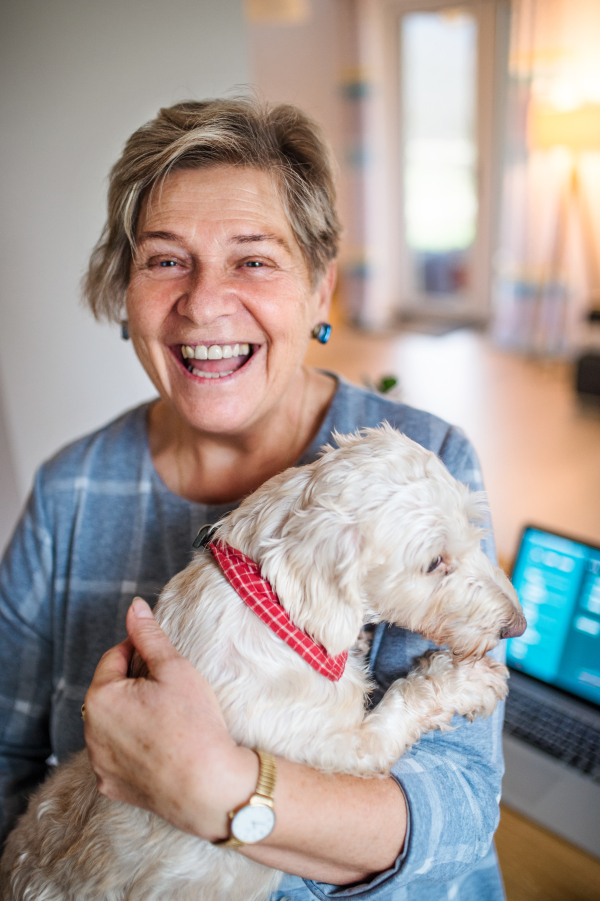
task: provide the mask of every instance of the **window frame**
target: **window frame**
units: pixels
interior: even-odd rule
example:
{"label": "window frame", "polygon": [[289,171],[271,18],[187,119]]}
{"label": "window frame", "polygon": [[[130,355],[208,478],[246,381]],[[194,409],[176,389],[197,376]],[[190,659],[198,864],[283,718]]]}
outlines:
{"label": "window frame", "polygon": [[[376,327],[410,317],[485,322],[490,318],[494,251],[497,243],[499,202],[504,146],[505,102],[510,21],[510,0],[367,0],[364,5],[359,1],[358,27],[363,29],[362,64],[371,72],[375,87],[369,125],[372,131],[369,141],[375,151],[376,169],[365,182],[366,248],[374,264],[372,282],[367,291],[363,321]],[[459,6],[473,14],[478,24],[477,81],[476,93],[478,158],[476,171],[478,202],[476,237],[471,252],[472,288],[459,294],[429,294],[412,288],[410,251],[405,241],[403,174],[404,170],[403,143],[401,138],[402,102],[401,17],[407,13],[436,11]]]}

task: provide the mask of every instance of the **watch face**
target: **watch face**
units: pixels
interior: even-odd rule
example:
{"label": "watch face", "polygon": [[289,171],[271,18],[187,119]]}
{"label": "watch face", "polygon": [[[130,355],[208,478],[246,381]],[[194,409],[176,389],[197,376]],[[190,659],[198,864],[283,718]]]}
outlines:
{"label": "watch face", "polygon": [[236,813],[231,822],[231,833],[240,841],[249,844],[259,842],[270,834],[275,824],[275,813],[270,807],[261,805],[247,805]]}

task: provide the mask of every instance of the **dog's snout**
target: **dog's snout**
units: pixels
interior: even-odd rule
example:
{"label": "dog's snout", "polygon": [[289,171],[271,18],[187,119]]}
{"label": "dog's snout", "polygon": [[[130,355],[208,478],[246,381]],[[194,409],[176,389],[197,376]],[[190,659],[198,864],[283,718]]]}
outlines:
{"label": "dog's snout", "polygon": [[523,634],[527,626],[527,623],[524,615],[520,611],[507,625],[503,627],[500,633],[500,637],[503,639],[517,637]]}

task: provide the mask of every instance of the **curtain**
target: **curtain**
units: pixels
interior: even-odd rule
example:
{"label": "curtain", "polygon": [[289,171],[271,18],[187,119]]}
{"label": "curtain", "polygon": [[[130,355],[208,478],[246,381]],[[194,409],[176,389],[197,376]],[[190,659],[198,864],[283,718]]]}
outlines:
{"label": "curtain", "polygon": [[513,5],[509,75],[506,147],[501,224],[496,261],[493,332],[499,344],[543,355],[569,356],[580,347],[589,308],[600,307],[600,278],[598,261],[600,226],[600,0],[515,0]]}

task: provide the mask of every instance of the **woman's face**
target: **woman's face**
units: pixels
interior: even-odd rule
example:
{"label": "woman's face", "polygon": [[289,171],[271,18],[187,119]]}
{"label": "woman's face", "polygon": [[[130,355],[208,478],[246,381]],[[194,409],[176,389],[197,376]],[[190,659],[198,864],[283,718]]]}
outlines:
{"label": "woman's face", "polygon": [[308,269],[285,214],[271,175],[251,168],[220,166],[173,173],[142,207],[137,234],[137,253],[133,262],[127,296],[129,331],[137,354],[161,396],[195,429],[218,434],[237,434],[267,420],[293,402],[302,380],[300,369],[313,326],[326,317],[334,276],[333,267],[315,291],[311,287]]}

